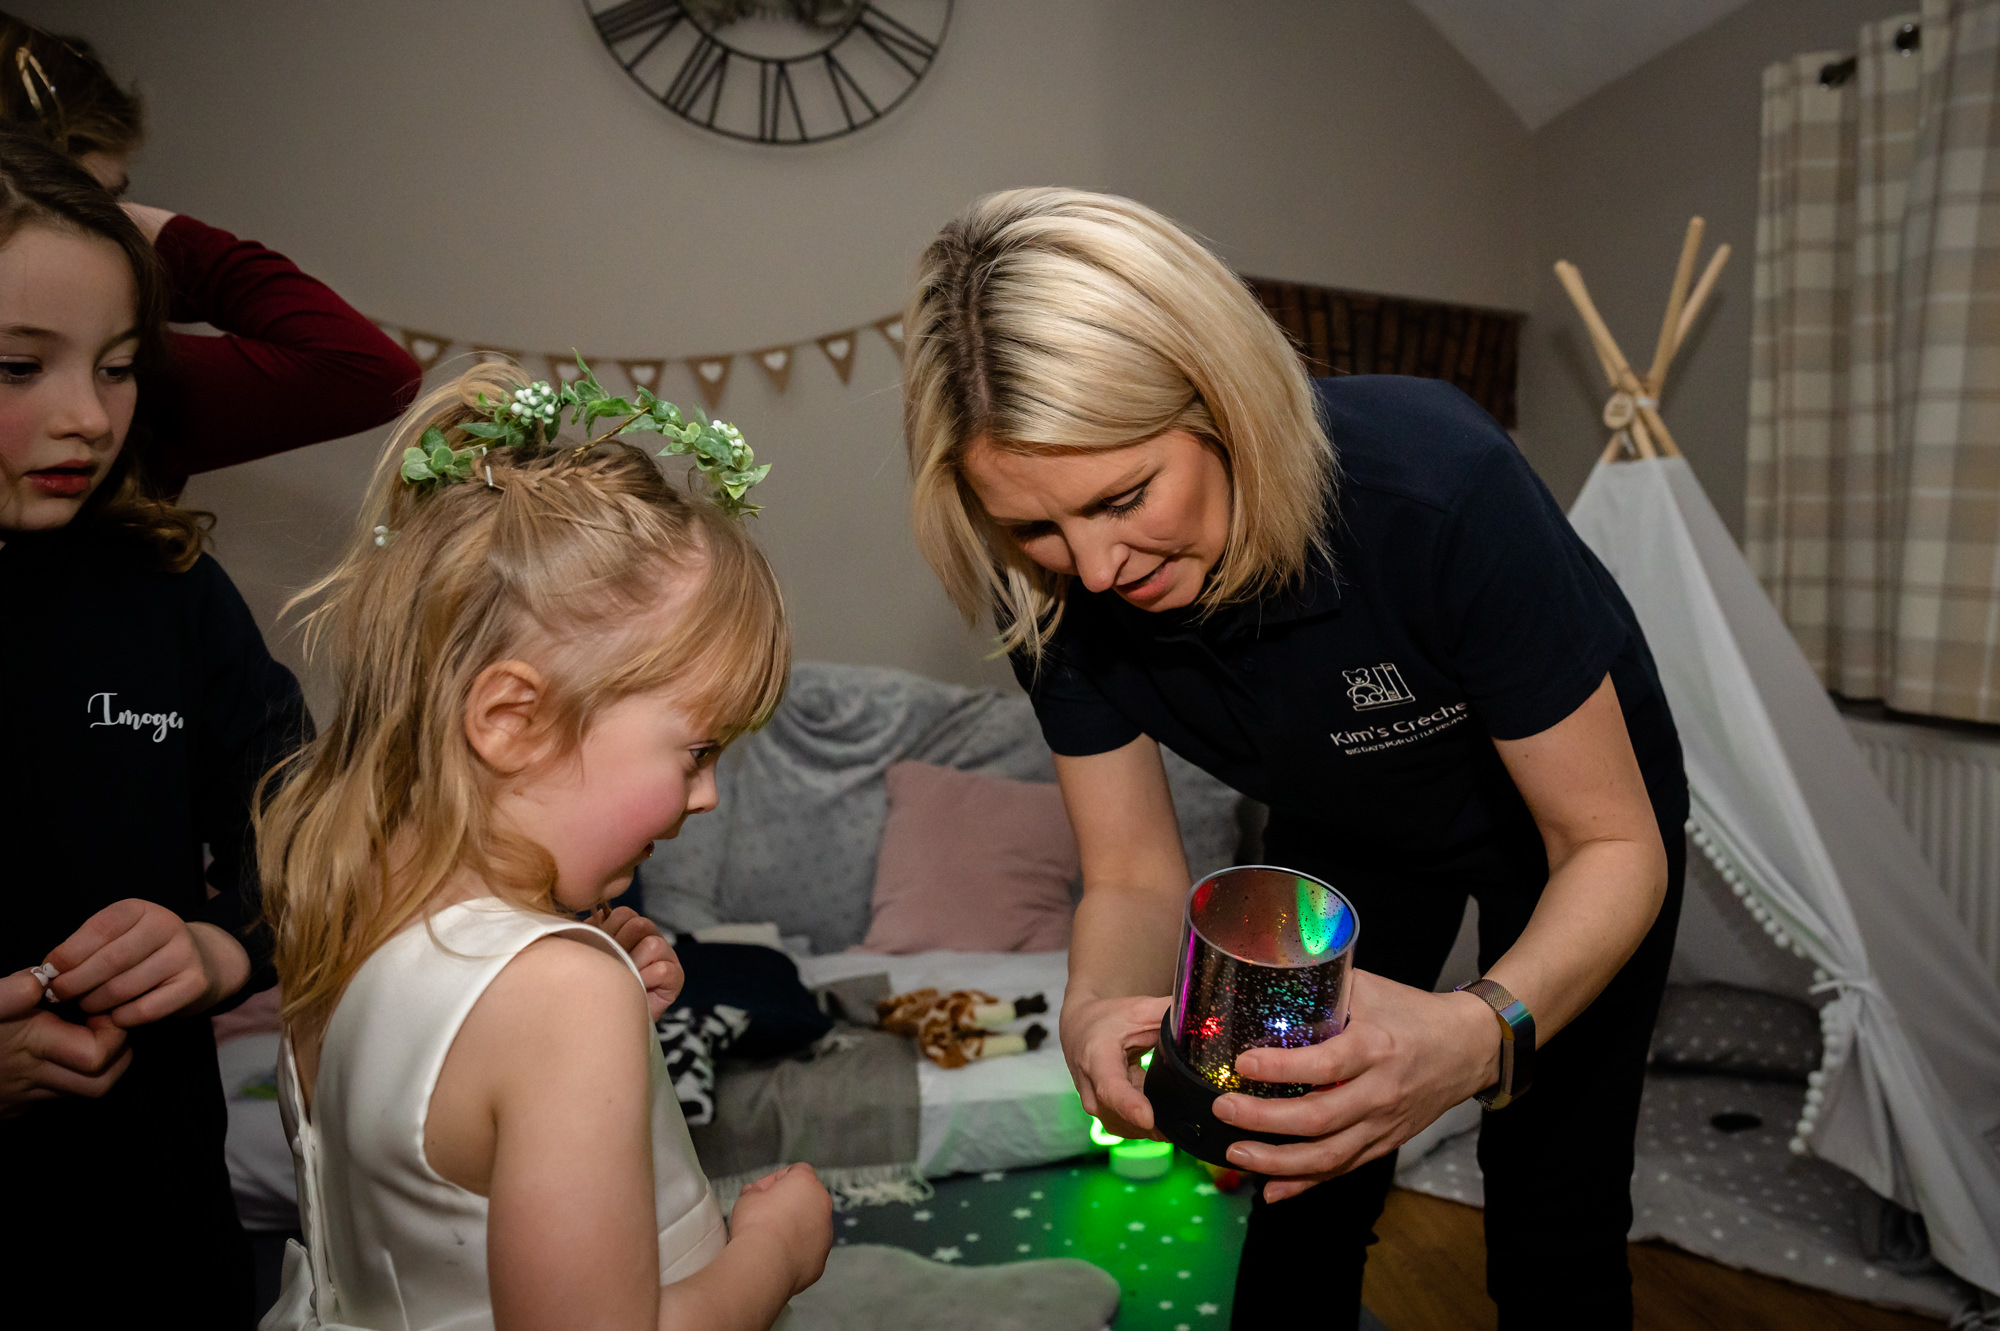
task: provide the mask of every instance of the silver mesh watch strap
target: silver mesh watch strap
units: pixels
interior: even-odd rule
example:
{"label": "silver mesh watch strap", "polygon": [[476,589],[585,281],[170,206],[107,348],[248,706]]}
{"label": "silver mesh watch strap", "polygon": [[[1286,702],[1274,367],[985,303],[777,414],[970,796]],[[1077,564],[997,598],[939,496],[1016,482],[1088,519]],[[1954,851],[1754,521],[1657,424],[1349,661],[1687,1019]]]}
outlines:
{"label": "silver mesh watch strap", "polygon": [[1536,1042],[1534,1019],[1526,1006],[1499,984],[1489,979],[1482,978],[1460,986],[1457,990],[1477,995],[1493,1009],[1502,1027],[1499,1081],[1475,1096],[1487,1109],[1500,1109],[1529,1090]]}

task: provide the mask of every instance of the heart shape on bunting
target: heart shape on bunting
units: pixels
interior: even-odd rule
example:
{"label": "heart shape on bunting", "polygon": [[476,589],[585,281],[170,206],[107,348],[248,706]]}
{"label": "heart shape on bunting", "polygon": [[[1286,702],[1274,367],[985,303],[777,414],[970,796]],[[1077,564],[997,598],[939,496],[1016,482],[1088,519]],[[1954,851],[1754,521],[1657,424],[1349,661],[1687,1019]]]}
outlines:
{"label": "heart shape on bunting", "polygon": [[545,357],[550,371],[550,381],[559,384],[567,384],[578,380],[583,373],[576,360],[578,353],[573,351],[566,356],[551,352]]}
{"label": "heart shape on bunting", "polygon": [[842,384],[847,384],[850,379],[855,353],[855,330],[851,329],[818,338],[817,343],[832,364]]}
{"label": "heart shape on bunting", "polygon": [[901,316],[897,315],[878,321],[872,326],[883,335],[897,355],[901,356],[903,349],[903,321]]}
{"label": "heart shape on bunting", "polygon": [[481,364],[496,363],[505,363],[520,364],[527,354],[519,350],[484,344],[475,344],[472,349],[477,362]]}
{"label": "heart shape on bunting", "polygon": [[783,393],[787,387],[792,364],[792,349],[781,345],[752,353],[778,393]]}
{"label": "heart shape on bunting", "polygon": [[617,362],[635,388],[643,388],[649,391],[657,391],[666,361],[662,360],[621,360]]}
{"label": "heart shape on bunting", "polygon": [[401,339],[405,349],[417,362],[421,371],[427,373],[443,359],[451,344],[449,338],[404,328]]}
{"label": "heart shape on bunting", "polygon": [[724,392],[734,356],[719,356],[691,357],[688,363],[693,371],[697,388],[707,409],[712,412],[718,409]]}

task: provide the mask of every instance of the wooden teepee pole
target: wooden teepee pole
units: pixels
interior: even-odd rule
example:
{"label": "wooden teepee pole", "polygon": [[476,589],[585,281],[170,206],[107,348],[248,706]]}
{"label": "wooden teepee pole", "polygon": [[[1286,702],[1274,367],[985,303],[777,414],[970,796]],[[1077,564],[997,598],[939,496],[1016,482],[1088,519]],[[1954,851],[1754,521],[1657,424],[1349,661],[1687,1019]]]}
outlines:
{"label": "wooden teepee pole", "polygon": [[1684,341],[1701,309],[1705,303],[1732,251],[1730,245],[1725,243],[1718,246],[1704,272],[1683,308],[1675,336],[1675,350]]}
{"label": "wooden teepee pole", "polygon": [[[1634,407],[1645,395],[1629,364],[1596,308],[1578,269],[1566,261],[1557,261],[1555,272],[1585,323],[1614,392],[1604,411],[1604,423],[1617,432],[1629,431],[1641,457],[1650,459],[1656,456],[1652,435]],[[1614,434],[1613,447],[1619,442]]]}
{"label": "wooden teepee pole", "polygon": [[1611,387],[1622,389],[1633,377],[1630,367],[1592,301],[1579,270],[1567,261],[1558,261],[1555,266],[1556,275],[1583,319]]}
{"label": "wooden teepee pole", "polygon": [[1612,394],[1604,406],[1603,421],[1614,432],[1602,458],[1610,462],[1623,454],[1628,441],[1640,458],[1683,455],[1657,408],[1670,365],[1714,287],[1731,251],[1729,245],[1719,245],[1697,281],[1691,282],[1706,224],[1697,216],[1688,223],[1651,364],[1641,379],[1623,354],[1591,298],[1578,268],[1566,260],[1555,263],[1555,272],[1584,323]]}
{"label": "wooden teepee pole", "polygon": [[1694,266],[1705,226],[1704,220],[1696,215],[1688,224],[1669,295],[1668,304],[1657,341],[1654,359],[1644,381],[1650,396],[1657,397],[1676,348],[1680,318],[1694,273]]}

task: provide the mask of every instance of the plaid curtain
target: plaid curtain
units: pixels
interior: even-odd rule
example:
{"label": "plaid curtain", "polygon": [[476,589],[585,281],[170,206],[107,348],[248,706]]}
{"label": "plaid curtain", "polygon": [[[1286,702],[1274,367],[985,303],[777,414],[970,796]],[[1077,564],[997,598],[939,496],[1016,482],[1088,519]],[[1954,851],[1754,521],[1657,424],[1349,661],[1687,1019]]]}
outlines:
{"label": "plaid curtain", "polygon": [[[2000,0],[1926,0],[1923,11],[1863,27],[1850,79],[1831,87],[1821,77],[1837,53],[1804,55],[1766,69],[1754,305],[1746,546],[1751,562],[1826,686],[1848,696],[1885,699],[1905,711],[2000,722],[2000,98]],[[1921,19],[1921,44],[1907,55],[1898,50],[1897,35]]]}

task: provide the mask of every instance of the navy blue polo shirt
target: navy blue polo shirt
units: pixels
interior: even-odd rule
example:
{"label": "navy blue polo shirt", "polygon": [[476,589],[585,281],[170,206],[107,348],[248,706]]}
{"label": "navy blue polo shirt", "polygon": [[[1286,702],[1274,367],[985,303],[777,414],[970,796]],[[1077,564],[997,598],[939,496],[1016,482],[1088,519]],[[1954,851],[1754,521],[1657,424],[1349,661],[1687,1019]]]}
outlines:
{"label": "navy blue polo shirt", "polygon": [[1114,750],[1146,734],[1272,810],[1273,835],[1314,849],[1302,867],[1324,872],[1507,880],[1537,892],[1548,875],[1543,843],[1492,742],[1535,735],[1568,717],[1611,675],[1663,833],[1676,837],[1687,811],[1679,745],[1650,654],[1630,606],[1504,431],[1470,399],[1444,382],[1389,375],[1317,380],[1314,390],[1343,472],[1329,535],[1333,568],[1316,559],[1301,587],[1202,617],[1190,609],[1152,613],[1072,583],[1063,618],[1038,670],[1018,654],[1013,663],[1054,752],[1075,757]]}

